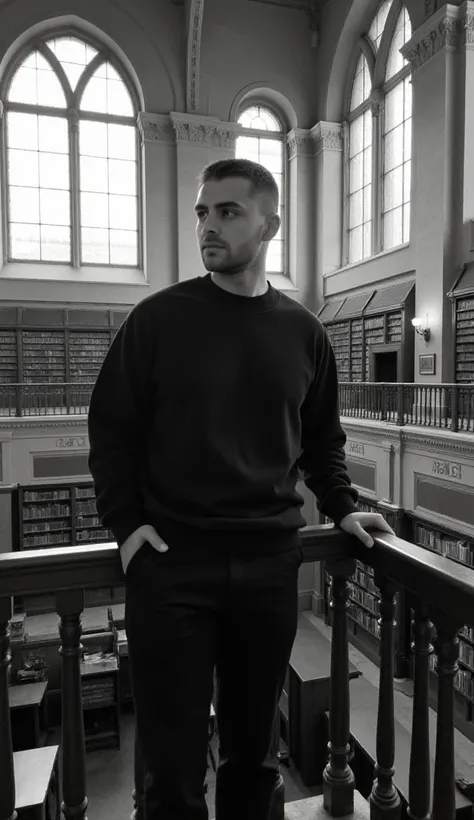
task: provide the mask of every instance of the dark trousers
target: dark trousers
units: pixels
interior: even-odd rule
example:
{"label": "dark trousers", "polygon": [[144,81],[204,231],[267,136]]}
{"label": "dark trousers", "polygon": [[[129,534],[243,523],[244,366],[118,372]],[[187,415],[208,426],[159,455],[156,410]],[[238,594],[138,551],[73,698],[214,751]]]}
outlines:
{"label": "dark trousers", "polygon": [[297,578],[302,555],[298,531],[271,535],[226,533],[180,537],[156,528],[170,548],[162,555],[147,544],[139,550],[127,569],[126,600],[126,625],[140,759],[137,763],[139,818],[145,820],[208,820],[204,789],[207,766],[207,734],[215,671],[217,682],[216,710],[219,741],[219,761],[216,786],[216,820],[272,820],[274,801],[282,798],[277,752],[273,738],[274,720],[297,627]]}

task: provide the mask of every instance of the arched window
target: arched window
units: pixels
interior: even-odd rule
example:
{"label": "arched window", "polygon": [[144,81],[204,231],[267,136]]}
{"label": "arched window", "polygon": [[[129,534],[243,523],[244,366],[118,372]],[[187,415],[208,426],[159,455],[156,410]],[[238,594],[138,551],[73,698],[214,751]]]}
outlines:
{"label": "arched window", "polygon": [[359,262],[379,252],[393,248],[409,241],[411,169],[411,110],[412,106],[410,66],[399,50],[411,38],[411,27],[408,14],[400,0],[382,0],[366,36],[360,41],[360,50],[353,77],[347,118],[346,189],[346,234],[344,260],[346,264]]}
{"label": "arched window", "polygon": [[7,78],[5,93],[5,129],[8,255],[11,261],[60,262],[78,267],[88,265],[135,266],[139,264],[137,107],[133,90],[122,69],[109,52],[76,36],[57,34],[38,39],[19,55]]}
{"label": "arched window", "polygon": [[266,273],[285,273],[285,172],[284,149],[284,132],[282,124],[275,114],[265,106],[252,104],[243,110],[239,117],[238,121],[248,133],[237,138],[236,143],[236,157],[248,159],[259,163],[272,173],[277,183],[279,191],[279,214],[281,218],[281,226],[276,236],[269,244],[266,260]]}

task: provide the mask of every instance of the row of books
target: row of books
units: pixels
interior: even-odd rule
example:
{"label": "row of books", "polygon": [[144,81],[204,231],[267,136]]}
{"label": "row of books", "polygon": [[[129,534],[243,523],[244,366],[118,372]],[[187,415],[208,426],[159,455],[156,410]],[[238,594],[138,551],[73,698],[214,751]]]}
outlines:
{"label": "row of books", "polygon": [[351,618],[362,626],[375,637],[380,638],[380,629],[377,616],[371,614],[366,611],[361,609],[355,604],[349,601],[348,612]]}
{"label": "row of books", "polygon": [[362,589],[358,586],[351,584],[349,586],[350,596],[353,601],[362,605],[370,610],[375,616],[379,617],[380,606],[378,597]]}
{"label": "row of books", "polygon": [[71,511],[69,505],[61,504],[53,504],[46,507],[28,507],[23,509],[23,521],[27,521],[41,519],[54,518],[66,516],[69,516]]}
{"label": "row of books", "polygon": [[465,540],[457,539],[451,536],[441,534],[433,530],[427,528],[421,525],[417,525],[416,530],[416,540],[419,545],[432,550],[440,554],[462,562],[470,566],[474,566],[474,546]]}
{"label": "row of books", "polygon": [[46,521],[35,524],[25,524],[23,530],[24,535],[46,532],[53,532],[72,528],[71,527],[70,519],[60,519],[53,521]]}
{"label": "row of books", "polygon": [[[455,687],[466,697],[472,701],[474,701],[474,676],[467,670],[460,668],[457,672],[454,681]],[[437,659],[435,654],[430,655],[430,667],[434,672],[436,669]]]}
{"label": "row of books", "polygon": [[23,498],[24,502],[40,502],[51,501],[70,500],[70,492],[66,489],[62,490],[46,491],[25,491]]}

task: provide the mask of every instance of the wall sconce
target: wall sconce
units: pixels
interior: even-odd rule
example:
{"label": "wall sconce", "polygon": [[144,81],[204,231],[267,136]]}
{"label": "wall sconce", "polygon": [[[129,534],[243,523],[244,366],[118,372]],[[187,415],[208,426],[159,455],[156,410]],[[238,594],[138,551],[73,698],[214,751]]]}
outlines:
{"label": "wall sconce", "polygon": [[427,313],[425,323],[420,317],[416,317],[412,319],[412,324],[418,334],[424,338],[426,344],[429,342],[431,335],[431,331],[428,325],[428,315]]}

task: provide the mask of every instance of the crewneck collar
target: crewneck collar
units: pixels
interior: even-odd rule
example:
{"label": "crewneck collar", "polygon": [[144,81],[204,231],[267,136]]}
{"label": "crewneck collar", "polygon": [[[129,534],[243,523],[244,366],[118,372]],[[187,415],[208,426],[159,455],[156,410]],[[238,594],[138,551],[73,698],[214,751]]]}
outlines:
{"label": "crewneck collar", "polygon": [[215,284],[211,276],[211,272],[206,275],[198,278],[209,297],[215,303],[220,305],[226,309],[241,313],[263,313],[268,311],[275,307],[280,300],[281,293],[275,289],[267,279],[268,287],[266,292],[259,296],[249,297],[232,293]]}

